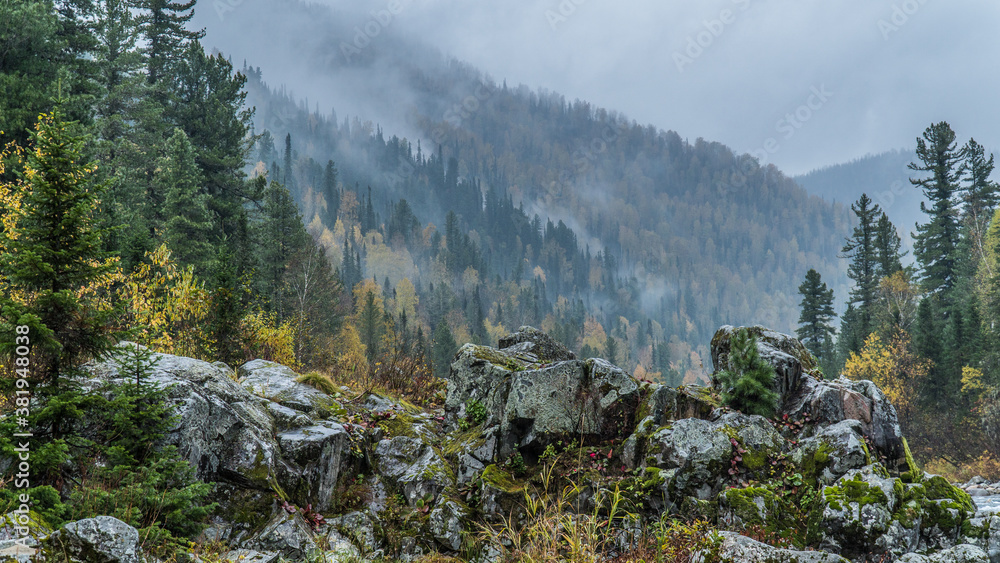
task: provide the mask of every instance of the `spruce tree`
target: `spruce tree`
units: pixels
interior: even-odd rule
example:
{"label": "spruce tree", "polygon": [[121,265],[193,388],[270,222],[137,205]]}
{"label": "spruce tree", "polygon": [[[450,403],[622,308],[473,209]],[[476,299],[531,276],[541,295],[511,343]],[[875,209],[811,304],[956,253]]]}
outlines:
{"label": "spruce tree", "polygon": [[921,189],[931,206],[921,203],[921,210],[929,216],[928,222],[917,226],[918,231],[914,236],[914,254],[922,269],[922,288],[929,293],[945,292],[954,286],[956,279],[956,253],[959,237],[955,196],[964,170],[964,151],[957,148],[956,136],[948,123],[941,122],[932,125],[925,130],[923,137],[917,139],[917,156],[920,163],[910,163],[909,170],[930,174],[924,178],[911,178],[910,182]]}
{"label": "spruce tree", "polygon": [[[842,320],[853,325],[844,329],[842,333],[857,333],[862,343],[872,329],[872,317],[873,307],[876,301],[879,282],[879,258],[876,245],[877,233],[877,223],[881,210],[866,194],[862,194],[858,201],[852,205],[852,209],[857,217],[858,223],[842,249],[843,257],[850,259],[847,275],[856,283],[850,294],[849,304],[854,306],[854,313],[849,319],[846,315]],[[859,352],[861,347],[855,349],[852,345],[847,351]]]}
{"label": "spruce tree", "polygon": [[740,328],[731,336],[728,364],[725,369],[715,374],[721,390],[721,398],[724,405],[747,414],[769,417],[773,416],[777,408],[778,394],[773,388],[775,379],[775,369],[760,358],[755,337],[745,328]]}
{"label": "spruce tree", "polygon": [[147,81],[153,86],[169,73],[169,66],[177,61],[188,44],[203,37],[204,31],[191,31],[186,28],[187,22],[193,17],[196,0],[191,0],[181,3],[168,0],[137,0],[138,17],[146,44],[145,51],[147,62]]}
{"label": "spruce tree", "polygon": [[874,241],[876,260],[876,278],[880,280],[904,269],[900,260],[905,255],[900,252],[901,240],[895,227],[884,212],[882,212],[875,227],[875,237]]}
{"label": "spruce tree", "polygon": [[1000,185],[990,179],[994,169],[994,156],[985,157],[985,149],[972,138],[964,148],[966,160],[966,183],[960,189],[963,204],[962,215],[962,225],[965,232],[965,240],[970,251],[969,262],[977,264],[984,259],[987,254],[985,239],[995,209],[1000,201]]}
{"label": "spruce tree", "polygon": [[[101,356],[113,343],[109,327],[110,313],[81,296],[81,291],[111,269],[108,253],[102,251],[101,238],[103,231],[97,226],[95,218],[100,198],[108,186],[93,182],[96,166],[84,157],[86,137],[79,133],[78,124],[65,122],[59,109],[42,117],[33,132],[20,182],[3,185],[4,229],[0,236],[0,270],[4,287],[0,294],[1,327],[0,352],[10,359],[18,344],[15,340],[16,326],[29,326],[34,376],[47,384],[57,393],[60,389],[60,378],[86,359]],[[58,420],[55,433],[59,435]]]}
{"label": "spruce tree", "polygon": [[167,143],[166,154],[159,160],[153,182],[154,189],[165,193],[163,232],[162,237],[172,251],[175,259],[181,265],[193,265],[199,274],[208,273],[215,252],[210,241],[213,231],[213,225],[207,203],[208,195],[202,191],[203,178],[195,160],[195,150],[182,130],[177,128]]}
{"label": "spruce tree", "polygon": [[325,199],[327,207],[326,212],[326,224],[332,229],[336,222],[339,213],[340,203],[340,196],[337,187],[337,180],[338,170],[333,160],[329,160],[324,171],[323,184],[323,195]]}
{"label": "spruce tree", "polygon": [[807,273],[804,281],[799,287],[799,293],[803,296],[799,321],[799,327],[796,332],[800,340],[812,354],[822,361],[829,359],[824,348],[826,342],[836,330],[829,324],[836,315],[833,308],[833,290],[827,288],[826,283],[822,282],[820,274],[814,269],[810,269]]}
{"label": "spruce tree", "polygon": [[443,318],[438,324],[433,333],[432,354],[432,362],[435,375],[440,378],[446,378],[449,374],[451,362],[457,349],[457,344],[454,339],[453,335],[446,321]]}

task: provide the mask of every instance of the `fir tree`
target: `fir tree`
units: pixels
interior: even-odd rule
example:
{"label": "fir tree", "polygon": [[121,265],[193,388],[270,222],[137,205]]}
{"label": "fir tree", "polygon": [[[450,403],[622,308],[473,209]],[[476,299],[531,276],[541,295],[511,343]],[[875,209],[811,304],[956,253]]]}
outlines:
{"label": "fir tree", "polygon": [[153,183],[156,191],[165,192],[163,238],[179,264],[195,266],[196,271],[203,274],[209,270],[214,253],[210,240],[213,230],[213,226],[207,203],[208,195],[202,192],[202,176],[195,160],[195,150],[182,130],[177,129],[168,141],[164,157],[159,160]]}
{"label": "fir tree", "polygon": [[323,196],[326,202],[326,224],[332,229],[338,217],[340,205],[340,196],[337,187],[337,177],[338,173],[337,168],[333,160],[329,160],[324,171],[323,184]]}
{"label": "fir tree", "polygon": [[815,357],[821,360],[829,360],[823,346],[835,331],[830,323],[836,315],[833,308],[833,290],[827,288],[826,283],[822,282],[820,274],[814,269],[810,269],[807,273],[804,281],[799,287],[799,293],[803,296],[799,321],[800,326],[796,332],[799,339]]}
{"label": "fir tree", "polygon": [[3,207],[3,231],[0,235],[0,290],[0,355],[13,361],[15,352],[27,340],[31,346],[31,376],[47,385],[44,391],[51,396],[45,412],[55,440],[62,437],[64,420],[78,412],[74,397],[61,395],[65,390],[60,378],[71,373],[85,360],[103,355],[113,344],[109,309],[83,296],[85,289],[111,270],[111,263],[101,244],[102,230],[96,225],[95,214],[106,185],[94,183],[95,164],[86,162],[84,155],[86,137],[77,132],[77,124],[65,122],[59,109],[42,117],[33,132],[20,183],[0,184],[0,203]]}
{"label": "fir tree", "polygon": [[990,179],[994,169],[994,156],[985,157],[985,149],[972,138],[964,148],[966,160],[966,184],[960,188],[963,203],[962,216],[962,224],[966,234],[967,245],[971,251],[970,262],[976,264],[985,259],[987,252],[985,246],[986,233],[1000,197],[1000,185]]}
{"label": "fir tree", "polygon": [[884,212],[882,212],[875,227],[875,236],[874,241],[876,260],[876,278],[880,280],[904,269],[900,260],[905,255],[900,252],[901,240],[895,227]]}
{"label": "fir tree", "polygon": [[720,386],[722,403],[731,408],[747,414],[769,417],[773,416],[777,408],[778,394],[773,388],[775,377],[775,369],[760,358],[755,337],[745,328],[740,328],[731,336],[729,357],[727,368],[717,373],[716,377]]}
{"label": "fir tree", "polygon": [[916,226],[918,231],[914,236],[914,254],[922,269],[922,286],[929,293],[949,290],[955,284],[956,262],[956,250],[959,238],[955,197],[959,182],[964,172],[963,151],[957,148],[956,136],[947,122],[941,122],[926,128],[922,138],[917,139],[917,156],[920,162],[909,164],[912,171],[928,173],[930,177],[910,179],[911,184],[920,188],[931,204],[929,208],[922,201],[920,209],[930,217],[926,224]]}

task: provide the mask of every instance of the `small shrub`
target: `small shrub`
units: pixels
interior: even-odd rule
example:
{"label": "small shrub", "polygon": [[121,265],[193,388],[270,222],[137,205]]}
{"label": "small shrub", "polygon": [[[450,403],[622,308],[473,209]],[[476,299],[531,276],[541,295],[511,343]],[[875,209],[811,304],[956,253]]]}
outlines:
{"label": "small shrub", "polygon": [[340,391],[339,388],[330,377],[315,371],[313,371],[299,377],[297,381],[308,385],[317,389],[331,396]]}
{"label": "small shrub", "polygon": [[739,328],[732,337],[728,369],[718,372],[716,376],[721,384],[721,398],[724,405],[747,414],[761,415],[769,418],[773,416],[777,408],[778,394],[773,389],[775,374],[775,369],[760,358],[757,348],[756,338],[745,328]]}

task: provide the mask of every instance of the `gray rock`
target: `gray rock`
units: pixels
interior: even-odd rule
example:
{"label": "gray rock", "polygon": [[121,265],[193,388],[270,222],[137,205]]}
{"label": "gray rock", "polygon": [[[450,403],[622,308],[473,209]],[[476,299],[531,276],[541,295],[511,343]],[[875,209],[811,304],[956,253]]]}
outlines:
{"label": "gray rock", "polygon": [[460,506],[450,500],[439,504],[430,514],[429,519],[430,532],[439,543],[447,549],[456,552],[460,550],[462,546],[464,528],[462,522],[467,516]]}
{"label": "gray rock", "polygon": [[[364,513],[356,511],[328,520],[331,531],[328,540],[331,546],[342,540],[347,540],[363,552],[370,554],[377,551],[378,547],[375,536],[375,529],[371,518]],[[336,537],[330,537],[336,532]]]}
{"label": "gray rock", "polygon": [[284,464],[278,469],[279,479],[284,489],[301,507],[311,503],[316,511],[325,511],[333,506],[333,498],[340,472],[345,450],[350,448],[350,437],[342,425],[327,421],[322,421],[314,425],[283,432],[277,436],[283,458],[292,461],[294,465]]}
{"label": "gray rock", "polygon": [[654,466],[661,470],[660,475],[665,477],[662,487],[663,497],[677,508],[686,496],[703,500],[710,500],[731,480],[728,473],[733,453],[731,434],[738,436],[738,441],[750,454],[759,456],[783,451],[785,444],[784,440],[767,420],[759,416],[749,416],[738,413],[729,413],[714,421],[691,419],[679,420],[655,432],[650,441],[649,452]]}
{"label": "gray rock", "polygon": [[634,415],[639,398],[637,382],[622,370],[601,359],[591,359],[584,361],[568,361],[537,369],[513,373],[501,423],[500,459],[505,458],[518,450],[540,456],[547,445],[582,438],[584,443],[625,437],[630,434],[635,424]]}
{"label": "gray rock", "polygon": [[842,377],[834,381],[822,381],[806,377],[797,392],[786,400],[783,412],[793,419],[802,419],[807,412],[815,423],[805,430],[805,435],[827,426],[846,420],[855,420],[861,423],[862,434],[885,460],[888,469],[899,471],[907,471],[902,433],[898,423],[896,410],[877,386],[869,381],[853,381]]}
{"label": "gray rock", "polygon": [[906,554],[896,560],[899,563],[990,563],[990,558],[985,551],[978,547],[965,544],[967,545],[958,545],[946,550],[941,551],[928,555],[924,555],[913,553]]}
{"label": "gray rock", "polygon": [[546,334],[530,326],[522,326],[513,334],[500,338],[498,342],[498,347],[511,355],[522,355],[529,354],[534,357],[536,362],[545,363],[553,363],[577,359],[575,354]]}
{"label": "gray rock", "polygon": [[415,438],[399,436],[381,441],[376,445],[375,454],[376,465],[380,475],[402,493],[411,507],[416,507],[419,500],[426,504],[434,504],[439,493],[446,487],[454,483],[454,479],[447,473],[445,463],[430,446]]}
{"label": "gray rock", "polygon": [[690,560],[694,563],[708,563],[712,561],[728,561],[744,563],[851,563],[846,559],[835,554],[813,551],[798,551],[776,548],[756,541],[733,532],[724,531],[719,533],[723,540],[717,552],[719,559],[711,558],[712,553],[696,552]]}
{"label": "gray rock", "polygon": [[851,558],[881,550],[900,554],[913,549],[914,545],[879,545],[878,541],[889,532],[893,514],[900,501],[895,489],[896,481],[885,476],[871,466],[860,469],[851,470],[834,484],[821,489],[820,496],[824,503],[819,528],[824,536],[819,546],[826,550],[839,553]]}
{"label": "gray rock", "polygon": [[[196,469],[198,477],[205,481],[224,481],[270,491],[268,480],[280,458],[279,448],[273,436],[274,428],[263,399],[256,397],[232,380],[225,370],[203,361],[165,354],[153,354],[155,364],[145,382],[167,388],[167,399],[176,408],[177,422],[164,441],[178,447],[180,455]],[[106,382],[122,382],[117,365],[111,360],[88,363],[85,368],[92,378],[86,384],[95,389]],[[136,346],[129,342],[119,346]]]}
{"label": "gray rock", "polygon": [[822,486],[831,484],[851,470],[862,468],[868,462],[862,435],[863,427],[858,420],[846,420],[821,429],[817,434],[802,441],[798,448],[792,452],[791,459],[796,466],[814,468],[818,484]]}
{"label": "gray rock", "polygon": [[238,368],[238,373],[241,385],[256,395],[261,396],[287,407],[306,413],[314,413],[317,409],[330,403],[329,397],[324,393],[308,385],[297,381],[299,376],[288,367],[269,361],[257,359],[250,361]]}
{"label": "gray rock", "polygon": [[139,544],[139,533],[135,528],[115,518],[108,516],[97,517],[71,522],[49,536],[42,543],[43,549],[57,553],[70,563],[141,563],[143,559]]}
{"label": "gray rock", "polygon": [[279,563],[281,557],[279,553],[275,552],[262,552],[254,550],[243,549],[239,549],[228,552],[222,556],[222,561],[233,563]]}
{"label": "gray rock", "polygon": [[324,555],[326,561],[333,562],[337,562],[344,560],[356,561],[361,557],[361,553],[357,547],[348,539],[335,530],[331,530],[327,535],[326,540],[326,548]]}
{"label": "gray rock", "polygon": [[242,547],[265,552],[276,552],[286,558],[301,560],[318,549],[311,529],[299,513],[289,514],[283,510],[278,509],[264,528],[258,533],[243,543]]}
{"label": "gray rock", "polygon": [[9,512],[0,519],[0,561],[9,556],[15,559],[20,563],[27,563],[35,553],[42,540],[52,533],[52,529],[39,518],[37,513],[28,512],[28,514]]}

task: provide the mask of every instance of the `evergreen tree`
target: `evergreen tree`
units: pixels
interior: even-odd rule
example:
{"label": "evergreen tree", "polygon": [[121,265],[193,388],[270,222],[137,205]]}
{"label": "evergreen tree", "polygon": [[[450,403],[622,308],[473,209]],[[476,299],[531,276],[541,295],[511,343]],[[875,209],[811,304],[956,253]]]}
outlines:
{"label": "evergreen tree", "polygon": [[774,368],[760,358],[755,337],[745,328],[740,328],[731,337],[728,366],[716,374],[721,391],[721,398],[723,404],[741,412],[769,417],[773,416],[777,408],[778,394],[773,388],[775,376]]}
{"label": "evergreen tree", "polygon": [[433,346],[432,361],[435,375],[440,378],[445,378],[449,375],[450,367],[458,346],[446,321],[443,318],[437,325],[434,331],[432,348]]}
{"label": "evergreen tree", "polygon": [[803,298],[800,304],[801,310],[797,332],[797,336],[812,354],[822,361],[831,359],[826,356],[825,345],[835,331],[830,323],[836,315],[833,308],[833,290],[827,288],[826,283],[822,282],[820,274],[814,269],[810,269],[807,273],[804,281],[798,289]]}
{"label": "evergreen tree", "polygon": [[333,160],[329,160],[324,171],[323,186],[323,196],[327,204],[326,215],[326,224],[332,229],[338,217],[340,205],[340,196],[337,187],[337,178],[338,172]]}
{"label": "evergreen tree", "polygon": [[605,341],[604,346],[605,347],[604,354],[606,360],[613,365],[618,365],[619,356],[617,340],[610,334],[608,334]]}
{"label": "evergreen tree", "polygon": [[207,204],[208,195],[202,192],[202,176],[195,160],[195,150],[182,130],[176,129],[166,145],[166,154],[159,160],[153,183],[157,191],[165,192],[163,238],[171,250],[176,261],[182,265],[193,265],[198,273],[205,274],[209,269],[215,252],[210,242],[213,227]]}
{"label": "evergreen tree", "polygon": [[366,348],[366,352],[369,362],[374,362],[379,356],[382,346],[382,339],[385,334],[384,316],[380,301],[376,299],[374,287],[366,291],[358,313],[358,331],[362,342]]}
{"label": "evergreen tree", "polygon": [[136,7],[140,13],[138,17],[146,44],[145,51],[147,62],[147,77],[149,84],[154,85],[169,74],[169,66],[178,60],[189,43],[199,40],[204,36],[204,31],[191,31],[185,28],[187,23],[193,16],[196,0],[189,0],[183,3],[166,0],[136,0]]}
{"label": "evergreen tree", "polygon": [[879,280],[903,270],[901,260],[903,256],[900,252],[901,240],[895,227],[883,211],[879,217],[876,225],[874,242],[876,259],[876,271],[875,276]]}
{"label": "evergreen tree", "polygon": [[215,358],[229,365],[236,365],[243,360],[242,353],[243,344],[239,339],[240,332],[239,327],[240,322],[246,312],[246,308],[241,299],[242,290],[238,273],[237,261],[233,259],[233,254],[226,244],[219,249],[212,282],[213,293],[208,332],[214,344]]}
{"label": "evergreen tree", "polygon": [[[27,326],[29,330],[34,376],[47,383],[57,393],[60,389],[60,376],[69,372],[85,359],[100,356],[112,346],[108,312],[83,298],[80,291],[111,270],[107,255],[101,247],[102,232],[96,225],[95,214],[106,186],[93,181],[96,165],[85,160],[84,149],[87,138],[79,133],[77,124],[66,123],[59,109],[41,118],[32,135],[20,183],[3,184],[3,231],[0,235],[0,270],[3,274],[3,289],[0,293],[0,309],[3,322],[0,353],[11,359],[18,344],[14,337],[24,333],[14,327]],[[61,433],[57,419],[55,434]]]}
{"label": "evergreen tree", "polygon": [[[855,283],[850,295],[849,305],[855,305],[854,314],[850,317],[845,316],[842,321],[853,325],[842,330],[842,334],[860,334],[860,343],[852,342],[852,347],[847,348],[847,352],[858,352],[865,338],[872,330],[872,312],[877,296],[879,280],[879,257],[876,245],[877,231],[877,220],[881,211],[878,205],[873,203],[867,194],[863,194],[851,207],[859,221],[842,249],[843,256],[851,260],[848,269],[848,275]],[[859,346],[855,350],[854,343]]]}
{"label": "evergreen tree", "polygon": [[930,217],[926,224],[916,226],[918,231],[914,236],[914,254],[922,269],[922,284],[926,292],[933,293],[949,290],[955,284],[956,254],[959,238],[955,197],[964,169],[963,162],[964,152],[957,148],[956,136],[947,122],[941,122],[932,125],[925,130],[923,137],[917,139],[917,156],[920,162],[909,164],[912,171],[928,173],[929,177],[910,179],[911,183],[920,188],[931,204],[929,208],[922,201],[920,209]]}
{"label": "evergreen tree", "polygon": [[963,203],[962,222],[966,234],[965,239],[970,252],[969,262],[976,264],[985,259],[987,253],[985,240],[990,221],[1000,199],[1000,185],[990,179],[994,169],[994,156],[985,157],[985,149],[972,138],[963,149],[966,158],[967,184],[960,188]]}
{"label": "evergreen tree", "polygon": [[288,289],[285,284],[285,276],[289,260],[292,256],[305,246],[308,237],[297,208],[288,190],[282,185],[272,181],[265,195],[264,216],[260,226],[259,263],[262,264],[261,281],[263,288],[263,294],[268,300],[268,305],[271,310],[277,313],[280,320],[285,319],[289,296]]}

